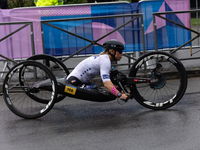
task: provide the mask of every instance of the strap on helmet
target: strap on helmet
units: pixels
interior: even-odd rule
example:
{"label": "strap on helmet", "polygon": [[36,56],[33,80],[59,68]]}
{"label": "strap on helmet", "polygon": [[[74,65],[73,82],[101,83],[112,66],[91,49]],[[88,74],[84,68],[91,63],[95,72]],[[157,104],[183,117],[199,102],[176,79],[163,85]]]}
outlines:
{"label": "strap on helmet", "polygon": [[116,50],[114,50],[114,54],[111,54],[109,50],[108,53],[112,56],[114,60],[116,60],[115,56],[116,54]]}

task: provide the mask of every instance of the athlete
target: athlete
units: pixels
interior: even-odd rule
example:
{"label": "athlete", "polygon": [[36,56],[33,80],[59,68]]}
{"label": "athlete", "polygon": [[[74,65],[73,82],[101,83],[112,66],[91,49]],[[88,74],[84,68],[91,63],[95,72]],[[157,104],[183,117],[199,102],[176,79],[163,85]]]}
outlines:
{"label": "athlete", "polygon": [[104,50],[103,52],[97,55],[92,56],[86,59],[79,63],[69,75],[67,78],[67,81],[72,84],[76,86],[80,86],[84,84],[90,84],[91,79],[92,79],[96,76],[100,75],[104,85],[107,90],[114,95],[121,99],[128,100],[129,98],[126,93],[122,93],[116,89],[116,88],[111,81],[109,73],[111,69],[111,62],[115,60],[120,61],[122,57],[122,53],[124,49],[124,45],[120,42],[114,39],[112,39],[107,41],[103,44]]}

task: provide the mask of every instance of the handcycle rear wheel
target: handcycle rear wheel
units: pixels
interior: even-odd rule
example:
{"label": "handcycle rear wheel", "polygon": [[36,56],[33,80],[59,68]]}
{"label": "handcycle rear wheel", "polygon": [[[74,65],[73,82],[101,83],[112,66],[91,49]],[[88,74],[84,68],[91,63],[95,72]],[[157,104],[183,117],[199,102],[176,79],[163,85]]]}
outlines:
{"label": "handcycle rear wheel", "polygon": [[[27,61],[26,61],[19,63],[12,68],[11,69],[7,74],[4,81],[3,86],[3,95],[5,103],[12,112],[20,117],[28,119],[32,119],[40,117],[44,115],[50,111],[54,104],[56,99],[57,93],[57,82],[55,77],[51,71],[44,65],[41,63],[34,61],[29,61],[31,60]],[[49,80],[51,90],[47,91],[43,89],[41,89],[37,87],[37,83],[38,83],[45,80]],[[46,101],[46,103],[41,103],[34,99],[34,97],[42,99]],[[26,83],[24,84],[20,84],[21,80],[19,79],[21,74],[22,69],[23,71],[23,83]]]}
{"label": "handcycle rear wheel", "polygon": [[[44,54],[37,54],[39,55],[35,55],[28,58],[27,60],[33,60],[40,61],[42,63],[46,64],[46,66],[48,66],[51,71],[52,71],[56,78],[61,78],[69,75],[69,71],[67,67],[58,59],[52,56]],[[67,96],[60,94],[58,94],[57,97],[56,102],[55,100],[56,103],[59,102],[65,98]]]}
{"label": "handcycle rear wheel", "polygon": [[146,54],[142,56],[137,60],[136,61],[131,68],[129,75],[130,77],[143,78],[147,78],[151,80],[151,82],[132,85],[130,89],[133,96],[136,100],[138,102],[145,107],[149,108],[150,109],[158,110],[165,109],[171,107],[177,103],[182,97],[184,94],[186,90],[187,84],[187,75],[184,67],[182,63],[176,58],[170,54],[163,52],[152,52]]}

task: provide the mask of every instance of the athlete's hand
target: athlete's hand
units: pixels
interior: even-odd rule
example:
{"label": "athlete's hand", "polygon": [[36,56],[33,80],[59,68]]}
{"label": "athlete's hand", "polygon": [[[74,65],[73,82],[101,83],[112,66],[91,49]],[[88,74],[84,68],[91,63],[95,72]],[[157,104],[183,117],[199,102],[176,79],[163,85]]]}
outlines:
{"label": "athlete's hand", "polygon": [[124,100],[128,100],[129,98],[129,94],[127,93],[125,94],[123,93],[120,98],[120,99]]}

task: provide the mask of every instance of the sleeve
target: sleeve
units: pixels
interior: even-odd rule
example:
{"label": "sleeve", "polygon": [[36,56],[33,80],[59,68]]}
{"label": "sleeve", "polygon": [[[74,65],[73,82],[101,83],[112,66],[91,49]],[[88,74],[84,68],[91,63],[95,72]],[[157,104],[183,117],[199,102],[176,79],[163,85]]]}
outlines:
{"label": "sleeve", "polygon": [[110,81],[110,75],[111,63],[109,58],[107,57],[103,57],[101,58],[100,59],[100,75],[103,82]]}

